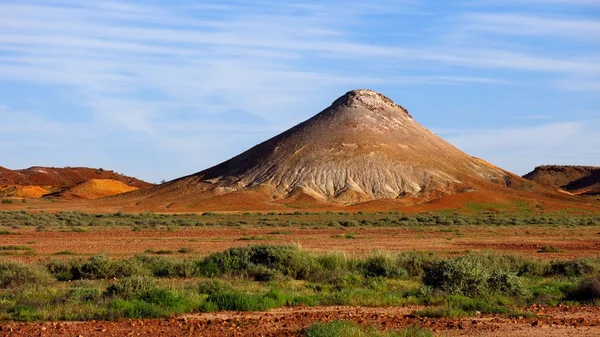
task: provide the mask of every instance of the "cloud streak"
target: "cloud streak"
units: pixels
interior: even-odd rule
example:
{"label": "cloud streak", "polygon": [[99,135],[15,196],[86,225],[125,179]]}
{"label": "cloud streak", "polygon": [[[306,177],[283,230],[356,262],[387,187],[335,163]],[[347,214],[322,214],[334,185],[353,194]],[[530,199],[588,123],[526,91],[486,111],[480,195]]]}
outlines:
{"label": "cloud streak", "polygon": [[[594,92],[600,82],[600,60],[596,51],[597,39],[590,38],[598,29],[598,20],[588,17],[539,15],[523,12],[495,13],[480,7],[481,12],[441,14],[419,1],[410,0],[366,5],[360,1],[310,1],[293,4],[261,0],[169,4],[158,0],[149,5],[136,1],[75,2],[71,0],[29,1],[0,4],[0,84],[42,87],[69,99],[65,114],[86,115],[80,124],[61,123],[29,113],[15,117],[15,111],[24,111],[16,98],[0,95],[1,103],[12,108],[2,113],[16,123],[1,124],[0,130],[20,128],[49,135],[55,130],[75,142],[87,138],[78,130],[87,129],[96,134],[128,136],[136,142],[160,151],[173,151],[187,156],[200,145],[205,152],[213,143],[238,144],[228,152],[245,149],[242,140],[261,140],[309,117],[347,90],[359,87],[372,87],[398,93],[407,88],[473,87],[510,87],[520,85],[549,88],[563,92],[581,91]],[[529,38],[545,38],[549,35],[576,40],[585,47],[581,52],[564,52],[560,45],[532,45]],[[515,78],[515,72],[527,75]]]}

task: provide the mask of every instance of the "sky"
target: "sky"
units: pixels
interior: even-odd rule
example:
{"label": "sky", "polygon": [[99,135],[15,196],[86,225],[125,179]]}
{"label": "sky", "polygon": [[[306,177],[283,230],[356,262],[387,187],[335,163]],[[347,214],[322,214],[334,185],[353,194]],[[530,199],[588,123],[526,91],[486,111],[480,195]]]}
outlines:
{"label": "sky", "polygon": [[322,0],[276,1],[264,0],[148,1],[0,0],[0,165],[14,170],[34,166],[82,166],[108,169],[153,182],[177,178],[213,166],[313,116],[350,89],[367,88],[381,92],[409,110],[413,118],[463,151],[521,175],[543,164],[600,165],[600,0],[464,0],[452,1],[400,0],[394,1]]}

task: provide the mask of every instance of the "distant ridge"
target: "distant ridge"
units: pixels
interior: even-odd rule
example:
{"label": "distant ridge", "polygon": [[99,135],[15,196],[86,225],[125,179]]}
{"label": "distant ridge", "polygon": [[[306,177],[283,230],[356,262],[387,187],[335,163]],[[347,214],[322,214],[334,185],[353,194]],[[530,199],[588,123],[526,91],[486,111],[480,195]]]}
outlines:
{"label": "distant ridge", "polygon": [[35,166],[25,169],[11,170],[0,166],[0,186],[6,185],[37,186],[45,186],[53,188],[67,188],[91,179],[109,179],[116,180],[131,186],[142,188],[152,186],[152,184],[146,182],[135,178],[119,174],[118,173],[100,168],[74,167],[68,167],[62,168]]}
{"label": "distant ridge", "polygon": [[[7,197],[39,198],[45,196],[61,197],[68,195],[72,198],[74,194],[62,193],[79,185],[85,184],[91,181],[95,191],[90,198],[95,198],[100,195],[104,196],[116,194],[119,190],[122,193],[152,186],[152,184],[146,182],[138,179],[100,168],[74,167],[59,168],[35,166],[26,169],[16,170],[11,170],[4,167],[0,167],[0,196]],[[93,184],[93,180],[103,180],[112,182],[113,183]],[[106,191],[100,191],[101,187],[106,187]],[[86,198],[84,193],[79,198]]]}
{"label": "distant ridge", "polygon": [[522,177],[548,187],[553,188],[561,189],[570,193],[578,195],[600,195],[600,167],[596,166],[557,165],[543,165],[537,167],[531,172]]}

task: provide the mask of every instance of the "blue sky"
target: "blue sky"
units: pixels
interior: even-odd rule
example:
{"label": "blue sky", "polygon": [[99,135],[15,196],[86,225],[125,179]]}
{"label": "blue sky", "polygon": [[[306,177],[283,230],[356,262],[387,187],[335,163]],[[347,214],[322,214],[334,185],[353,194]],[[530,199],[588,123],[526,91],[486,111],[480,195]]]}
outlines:
{"label": "blue sky", "polygon": [[36,165],[101,167],[156,182],[194,173],[222,161],[314,115],[348,90],[367,87],[381,92],[407,108],[417,121],[468,153],[480,157],[520,175],[543,163],[600,165],[600,0],[570,0],[354,1],[329,0],[272,1],[268,0],[192,1],[148,1],[0,0],[0,149],[0,165],[13,169]]}

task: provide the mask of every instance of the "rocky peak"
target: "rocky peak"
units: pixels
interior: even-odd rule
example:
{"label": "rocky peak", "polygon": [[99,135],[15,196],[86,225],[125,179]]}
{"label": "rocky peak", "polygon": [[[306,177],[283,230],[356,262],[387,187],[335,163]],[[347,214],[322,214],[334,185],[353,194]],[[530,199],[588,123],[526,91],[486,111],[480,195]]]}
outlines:
{"label": "rocky peak", "polygon": [[391,108],[400,110],[403,113],[412,118],[412,117],[405,108],[397,104],[389,98],[375,91],[367,89],[357,89],[348,92],[334,101],[332,104],[332,108],[339,107],[356,107],[363,106],[370,110],[375,112]]}

